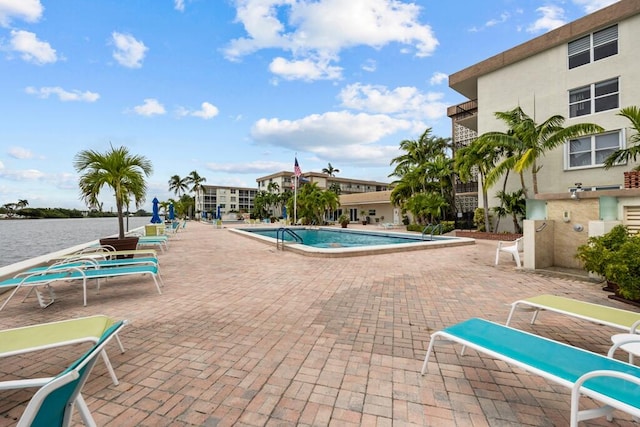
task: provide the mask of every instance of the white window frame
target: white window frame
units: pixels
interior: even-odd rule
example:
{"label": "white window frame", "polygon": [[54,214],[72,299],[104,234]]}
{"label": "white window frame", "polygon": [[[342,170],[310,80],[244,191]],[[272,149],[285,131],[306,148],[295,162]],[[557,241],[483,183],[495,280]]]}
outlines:
{"label": "white window frame", "polygon": [[[567,45],[567,68],[570,70],[610,57],[619,53],[619,38],[618,25],[616,24],[571,41]],[[616,43],[616,53],[597,59],[595,59],[595,52],[598,48],[612,43],[614,40]],[[582,64],[571,67],[570,62],[571,58],[585,53],[588,52],[589,57],[587,61]]]}
{"label": "white window frame", "polygon": [[[569,118],[573,118],[582,117],[607,111],[618,109],[620,106],[620,76],[609,79],[593,83],[589,85],[576,88],[569,90],[568,96],[569,102],[568,106],[569,110],[568,114]],[[596,101],[605,97],[613,95],[613,94],[617,94],[617,106],[612,108],[596,111]],[[617,81],[617,92],[610,92],[596,97],[596,86],[605,83],[611,82],[615,80]],[[586,114],[580,115],[572,115],[572,106],[587,102],[589,102],[590,111]],[[586,89],[587,87],[589,90],[589,97],[577,101],[571,102],[572,91],[574,92]]]}
{"label": "white window frame", "polygon": [[596,153],[601,150],[596,149],[596,142],[597,138],[607,135],[618,134],[618,147],[613,150],[626,147],[625,129],[616,130],[592,135],[583,136],[578,138],[574,138],[574,140],[579,140],[589,138],[590,140],[590,150],[584,150],[580,153],[585,153],[590,152],[591,163],[587,165],[575,166],[571,166],[571,156],[574,154],[578,154],[578,152],[572,153],[570,150],[571,139],[564,144],[565,150],[565,170],[576,170],[594,168],[600,168],[604,167],[604,163],[596,163]]}

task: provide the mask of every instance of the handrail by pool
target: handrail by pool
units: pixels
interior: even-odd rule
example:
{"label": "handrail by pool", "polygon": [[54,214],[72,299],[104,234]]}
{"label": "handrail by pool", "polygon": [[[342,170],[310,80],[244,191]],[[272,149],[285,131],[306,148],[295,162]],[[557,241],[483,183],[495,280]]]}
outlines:
{"label": "handrail by pool", "polygon": [[443,228],[441,223],[436,224],[430,223],[428,225],[424,227],[421,237],[422,237],[423,241],[426,233],[427,235],[427,228],[428,230],[430,226],[431,227],[430,240],[433,240],[433,236],[436,229],[439,231],[438,235],[442,235]]}
{"label": "handrail by pool", "polygon": [[285,238],[284,240],[285,233],[288,234],[293,237],[293,239],[297,242],[302,244],[304,243],[302,238],[292,230],[290,228],[284,227],[280,227],[276,232],[276,249],[280,248],[279,242],[280,244],[280,237],[281,235],[282,247],[284,250],[284,246]]}

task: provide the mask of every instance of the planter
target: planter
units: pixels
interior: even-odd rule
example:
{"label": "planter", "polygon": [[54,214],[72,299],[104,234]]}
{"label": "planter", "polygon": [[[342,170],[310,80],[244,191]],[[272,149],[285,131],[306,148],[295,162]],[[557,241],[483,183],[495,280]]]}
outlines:
{"label": "planter", "polygon": [[343,223],[342,225],[341,223],[341,228],[347,228],[348,223],[347,225],[347,223]]}
{"label": "planter", "polygon": [[[115,237],[104,238],[99,240],[100,245],[113,247],[115,251],[129,250],[133,250],[137,249],[138,242],[139,238],[136,236],[128,236],[122,239]],[[132,259],[133,255],[127,256],[118,256],[118,258],[122,258],[127,257]]]}

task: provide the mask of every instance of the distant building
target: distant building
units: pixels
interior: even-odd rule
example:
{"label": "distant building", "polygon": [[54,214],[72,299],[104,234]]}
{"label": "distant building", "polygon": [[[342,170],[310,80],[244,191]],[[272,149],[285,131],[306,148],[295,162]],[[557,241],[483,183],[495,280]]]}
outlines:
{"label": "distant building", "polygon": [[241,212],[250,213],[253,208],[253,202],[258,190],[254,188],[220,186],[210,185],[203,185],[202,188],[196,198],[196,214],[209,219],[218,215],[218,211],[222,215],[235,212],[239,213]]}
{"label": "distant building", "polygon": [[[390,189],[389,184],[375,181],[361,180],[330,176],[328,174],[313,172],[302,173],[301,178],[302,182],[316,183],[320,189],[328,189],[334,184],[338,185],[340,189],[340,194],[364,193],[366,192],[385,191]],[[267,191],[269,184],[273,182],[277,184],[280,193],[288,189],[293,190],[294,177],[294,173],[289,171],[282,171],[266,176],[257,178],[258,189],[262,191]]]}

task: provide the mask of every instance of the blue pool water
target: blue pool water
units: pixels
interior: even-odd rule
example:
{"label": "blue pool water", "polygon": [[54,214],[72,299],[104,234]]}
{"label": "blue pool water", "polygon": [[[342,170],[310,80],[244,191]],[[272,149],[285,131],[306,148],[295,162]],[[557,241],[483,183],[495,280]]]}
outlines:
{"label": "blue pool water", "polygon": [[[303,245],[319,248],[330,248],[351,247],[372,246],[420,242],[424,240],[418,235],[410,236],[412,235],[404,236],[386,233],[351,231],[340,229],[335,230],[321,229],[292,229],[303,241]],[[279,229],[241,229],[243,231],[275,239]],[[284,233],[284,241],[295,241],[295,238],[291,234],[280,231],[280,239]],[[434,236],[434,239],[447,239],[444,237],[438,237]]]}

